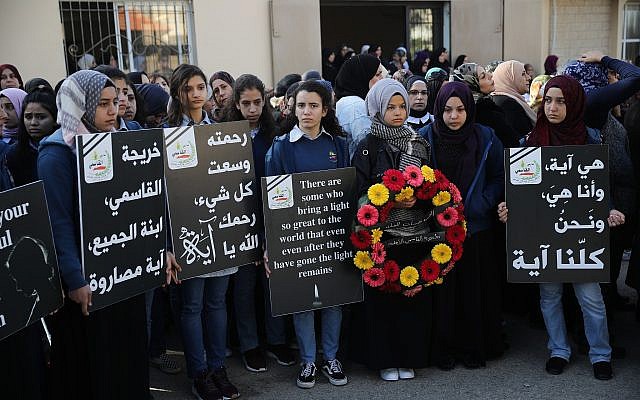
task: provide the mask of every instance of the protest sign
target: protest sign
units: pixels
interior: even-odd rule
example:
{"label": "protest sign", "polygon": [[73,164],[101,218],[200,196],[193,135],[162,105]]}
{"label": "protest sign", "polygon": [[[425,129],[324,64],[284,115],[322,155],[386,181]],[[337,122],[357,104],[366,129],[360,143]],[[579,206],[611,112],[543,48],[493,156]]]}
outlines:
{"label": "protest sign", "polygon": [[507,226],[507,254],[508,282],[609,282],[609,235],[608,218],[610,206],[608,147],[601,145],[585,145],[581,146],[564,146],[513,148],[505,150],[506,192],[506,199],[509,212]]}
{"label": "protest sign", "polygon": [[262,191],[269,265],[272,272],[269,280],[273,315],[281,315],[363,301],[362,275],[352,266],[353,250],[349,239],[356,206],[356,179],[354,167],[331,170],[266,177],[262,179]]}

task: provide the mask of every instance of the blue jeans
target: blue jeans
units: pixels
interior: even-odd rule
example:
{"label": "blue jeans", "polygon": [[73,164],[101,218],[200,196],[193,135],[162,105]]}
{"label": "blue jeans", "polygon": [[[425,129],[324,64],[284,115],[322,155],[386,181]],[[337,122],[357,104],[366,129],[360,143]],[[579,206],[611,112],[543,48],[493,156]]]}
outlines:
{"label": "blue jeans", "polygon": [[[590,347],[589,352],[589,357],[592,364],[601,361],[611,361],[611,348],[609,344],[609,339],[606,312],[599,283],[573,283],[573,287],[583,315],[585,333]],[[540,283],[540,305],[549,337],[548,346],[552,357],[559,357],[569,361],[571,350],[568,340],[562,304],[563,283]]]}
{"label": "blue jeans", "polygon": [[185,281],[180,285],[181,289],[182,303],[180,315],[180,322],[188,374],[190,378],[195,378],[208,370],[220,369],[224,364],[226,346],[227,324],[227,315],[225,298],[229,280],[229,276],[222,277],[194,278]]}
{"label": "blue jeans", "polygon": [[[322,328],[321,333],[321,342],[325,360],[335,360],[339,345],[342,315],[342,308],[339,306],[321,309]],[[300,351],[300,358],[303,363],[315,362],[316,356],[316,344],[314,320],[314,311],[308,311],[292,315],[297,339]]]}
{"label": "blue jeans", "polygon": [[238,272],[234,275],[234,305],[236,313],[236,323],[240,345],[240,349],[242,353],[255,348],[259,346],[258,330],[256,320],[255,291],[257,280],[260,279],[264,293],[265,323],[267,344],[272,345],[285,344],[286,340],[285,331],[285,322],[284,317],[273,317],[271,311],[270,295],[268,282],[263,266],[251,264],[239,268]]}

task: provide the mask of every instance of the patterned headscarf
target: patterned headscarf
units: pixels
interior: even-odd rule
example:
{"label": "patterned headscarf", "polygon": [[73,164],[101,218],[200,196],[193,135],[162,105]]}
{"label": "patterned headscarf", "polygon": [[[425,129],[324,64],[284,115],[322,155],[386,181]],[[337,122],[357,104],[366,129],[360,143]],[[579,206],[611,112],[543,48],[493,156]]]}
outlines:
{"label": "patterned headscarf", "polygon": [[607,86],[608,84],[607,70],[601,63],[586,63],[578,61],[573,61],[566,66],[564,70],[564,74],[577,80],[581,85],[587,95],[593,90],[602,87]]}
{"label": "patterned headscarf", "polygon": [[492,61],[484,67],[487,72],[489,72],[493,73],[500,64],[504,62],[505,61],[499,60],[496,60]]}
{"label": "patterned headscarf", "polygon": [[466,83],[470,89],[473,95],[474,101],[478,101],[484,94],[480,90],[479,78],[477,73],[478,65],[477,63],[464,63],[455,70],[452,75],[453,81],[462,82]]}
{"label": "patterned headscarf", "polygon": [[438,79],[442,78],[442,80],[446,80],[448,77],[448,72],[443,69],[439,67],[434,67],[429,69],[425,75],[426,80],[433,79]]}
{"label": "patterned headscarf", "polygon": [[61,86],[57,96],[56,103],[59,111],[57,121],[62,130],[64,141],[73,148],[75,135],[97,132],[95,124],[96,109],[98,105],[102,90],[107,86],[114,86],[113,82],[105,75],[99,72],[91,70],[81,70],[71,75],[65,80]]}
{"label": "patterned headscarf", "polygon": [[524,64],[518,61],[513,60],[509,60],[498,65],[493,74],[493,78],[495,85],[495,90],[491,95],[501,95],[509,97],[517,101],[534,125],[536,121],[536,115],[535,113],[524,100],[523,96],[519,92],[516,83],[516,78],[521,76],[525,71]]}
{"label": "patterned headscarf", "polygon": [[533,110],[537,110],[541,104],[543,96],[544,86],[551,77],[550,75],[537,75],[532,81],[530,85],[530,96],[529,105]]}
{"label": "patterned headscarf", "polygon": [[[15,110],[18,119],[21,118],[22,112],[23,101],[27,93],[21,89],[15,88],[8,88],[0,91],[0,97],[7,97],[12,104]],[[18,130],[18,126],[10,129],[3,125],[2,132],[2,137],[11,139],[12,141],[17,139]]]}

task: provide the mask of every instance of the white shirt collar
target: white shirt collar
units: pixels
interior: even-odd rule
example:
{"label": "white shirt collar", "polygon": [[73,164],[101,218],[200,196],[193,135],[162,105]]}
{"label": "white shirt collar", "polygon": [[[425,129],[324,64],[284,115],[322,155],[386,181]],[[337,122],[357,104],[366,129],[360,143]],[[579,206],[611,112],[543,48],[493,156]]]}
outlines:
{"label": "white shirt collar", "polygon": [[203,110],[202,113],[203,113],[203,117],[202,121],[198,124],[190,118],[191,117],[183,113],[183,121],[182,126],[204,125],[212,124],[207,113]]}
{"label": "white shirt collar", "polygon": [[418,117],[410,116],[408,117],[407,122],[418,124],[418,123],[423,124],[429,122],[433,122],[434,118],[431,114],[427,112],[425,115],[419,118]]}
{"label": "white shirt collar", "polygon": [[303,137],[306,137],[311,140],[314,140],[324,134],[328,135],[331,139],[333,139],[332,135],[329,134],[325,129],[321,127],[321,130],[319,135],[314,139],[309,138],[307,134],[306,134],[296,125],[291,131],[289,134],[289,141],[293,143],[297,141]]}

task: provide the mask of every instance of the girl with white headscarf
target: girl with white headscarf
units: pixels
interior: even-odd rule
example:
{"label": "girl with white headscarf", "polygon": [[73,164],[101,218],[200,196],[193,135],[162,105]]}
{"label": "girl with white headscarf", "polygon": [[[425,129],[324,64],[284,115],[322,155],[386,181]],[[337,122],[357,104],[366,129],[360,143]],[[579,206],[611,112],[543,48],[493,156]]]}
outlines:
{"label": "girl with white headscarf", "polygon": [[39,178],[43,179],[65,296],[64,306],[52,316],[50,324],[53,343],[51,353],[51,398],[84,399],[149,398],[149,384],[145,303],[144,294],[88,314],[88,308],[91,304],[91,291],[82,271],[79,243],[80,222],[78,206],[77,167],[74,144],[76,134],[114,131],[117,118],[118,100],[115,87],[111,80],[99,72],[86,70],[72,74],[63,82],[57,97],[59,129],[40,143],[37,167]]}
{"label": "girl with white headscarf", "polygon": [[531,78],[526,72],[523,63],[513,60],[502,62],[498,65],[493,73],[493,79],[495,86],[495,90],[491,95],[494,102],[503,109],[508,123],[512,128],[516,130],[520,138],[529,133],[535,124],[537,118],[536,113],[532,110],[524,99],[523,95],[529,91],[529,85]]}

